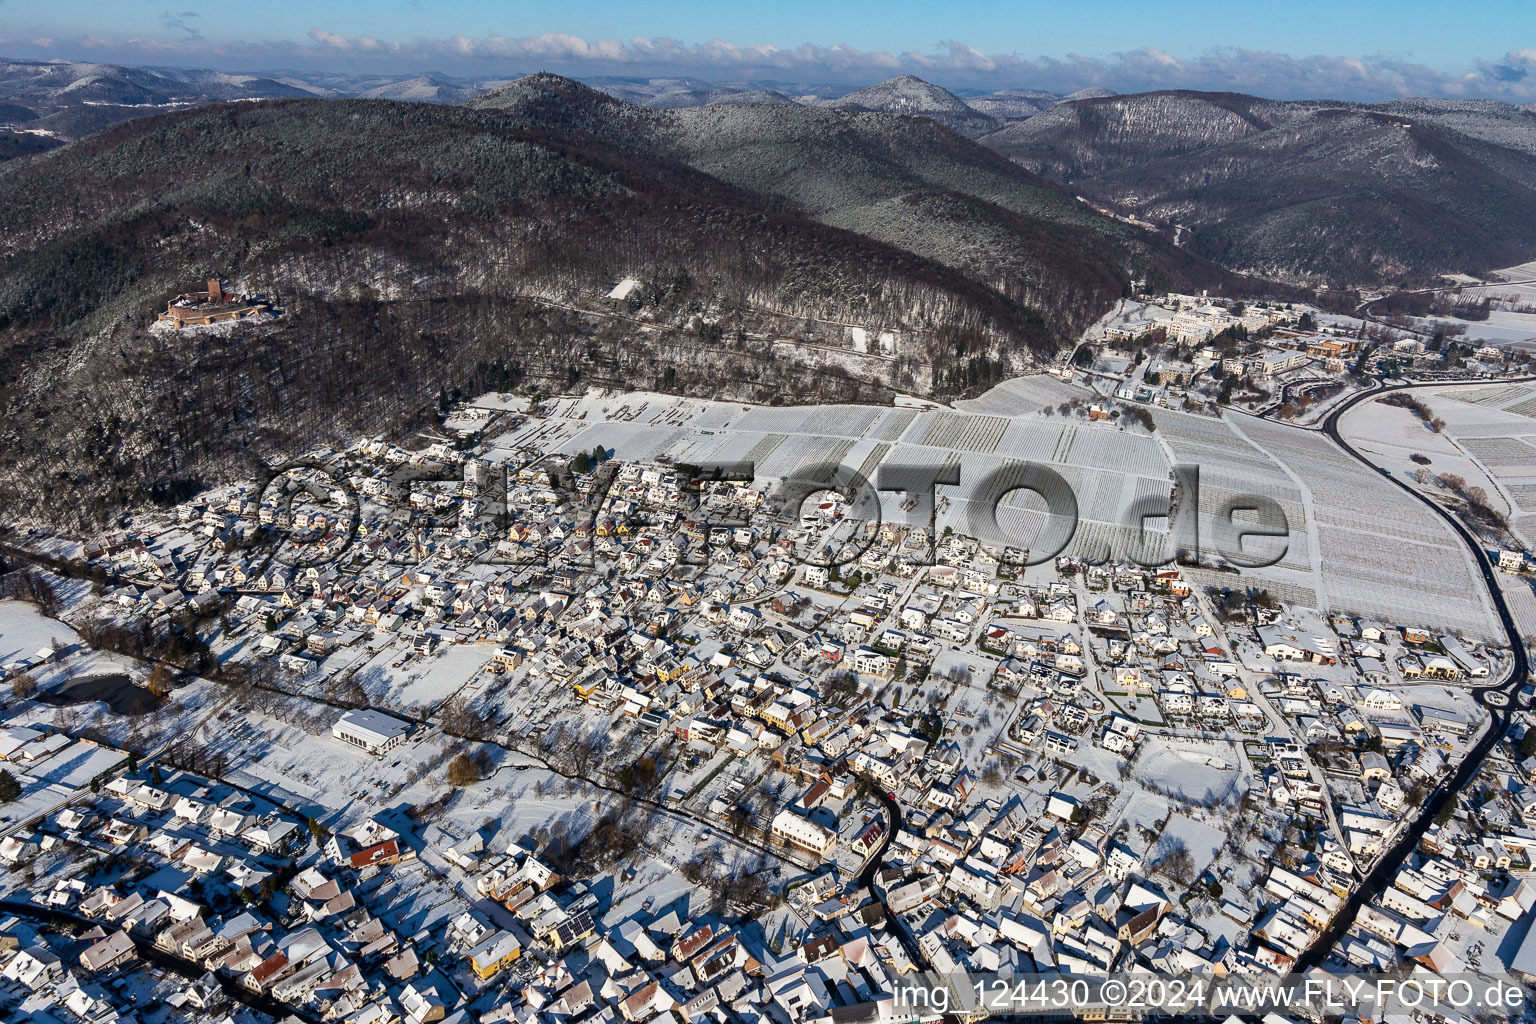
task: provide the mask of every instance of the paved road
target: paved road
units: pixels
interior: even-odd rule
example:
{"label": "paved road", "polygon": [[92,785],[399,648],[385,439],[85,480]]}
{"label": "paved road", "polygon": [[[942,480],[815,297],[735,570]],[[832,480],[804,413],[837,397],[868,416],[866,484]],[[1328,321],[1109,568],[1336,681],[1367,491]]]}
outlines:
{"label": "paved road", "polygon": [[[883,862],[884,855],[900,829],[903,817],[901,808],[890,794],[875,785],[872,790],[886,810],[888,821],[886,832],[879,847],[872,853],[859,877],[859,882],[874,896],[873,881]],[[890,930],[900,941],[913,964],[924,970],[931,970],[931,965],[905,923],[882,902]]]}
{"label": "paved road", "polygon": [[[1472,552],[1489,592],[1512,652],[1511,670],[1504,680],[1473,689],[1473,697],[1489,709],[1491,721],[1483,734],[1454,772],[1445,778],[1424,800],[1417,816],[1409,822],[1392,846],[1378,858],[1376,866],[1350,894],[1326,930],[1299,957],[1294,969],[1299,973],[1320,965],[1356,918],[1360,908],[1386,888],[1432,824],[1434,817],[1469,784],[1491,751],[1495,749],[1509,726],[1511,709],[1520,699],[1520,691],[1530,678],[1530,666],[1525,643],[1505,600],[1494,568],[1483,545],[1459,519],[1396,477],[1390,481],[1427,507],[1448,524]],[[1330,412],[1320,429],[1372,473],[1379,470],[1341,436],[1337,425],[1342,415],[1359,402],[1372,400],[1387,391],[1405,390],[1416,385],[1399,385],[1359,394]],[[1418,387],[1443,387],[1438,383]]]}

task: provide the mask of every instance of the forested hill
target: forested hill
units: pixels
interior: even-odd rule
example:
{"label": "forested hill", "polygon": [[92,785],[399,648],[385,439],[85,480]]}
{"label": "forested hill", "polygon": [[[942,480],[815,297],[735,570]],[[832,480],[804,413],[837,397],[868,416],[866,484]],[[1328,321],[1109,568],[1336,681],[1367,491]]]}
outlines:
{"label": "forested hill", "polygon": [[[1009,267],[1012,221],[997,227],[1001,257],[937,252],[923,239],[888,238],[805,203],[805,194],[707,170],[676,125],[617,140],[613,123],[637,108],[590,109],[586,90],[575,123],[504,106],[494,110],[383,101],[286,100],[205,107],[118,124],[74,144],[0,164],[0,345],[6,417],[0,442],[0,497],[15,514],[46,507],[95,522],[125,504],[172,495],[309,444],[426,421],[439,394],[493,387],[550,391],[599,383],[760,400],[887,400],[893,388],[944,394],[982,387],[1056,349],[1142,275],[1170,286],[1221,285],[1222,272],[1091,215],[1081,257],[1061,271],[1022,265],[1017,281],[991,271]],[[167,299],[218,273],[241,291],[268,295],[282,314],[266,324],[176,333],[149,329]],[[904,341],[896,359],[822,360],[817,345],[842,346],[849,323],[898,332]],[[970,175],[978,147],[938,127],[905,165],[934,169],[960,154]],[[954,192],[956,244],[968,246],[976,199]],[[624,276],[644,284],[621,309],[603,297]],[[860,119],[890,115],[809,111],[843,119],[859,148]],[[900,205],[944,193],[942,184],[920,194],[871,191]],[[1051,223],[1064,250],[1080,228],[1067,220]]]}
{"label": "forested hill", "polygon": [[980,141],[1027,168],[1103,206],[1163,227],[1189,249],[1234,270],[1315,285],[1354,287],[1434,282],[1441,273],[1481,273],[1536,258],[1536,110],[1488,100],[1401,100],[1371,104],[1312,101],[1283,102],[1230,93],[1159,92],[1068,101],[986,136]]}

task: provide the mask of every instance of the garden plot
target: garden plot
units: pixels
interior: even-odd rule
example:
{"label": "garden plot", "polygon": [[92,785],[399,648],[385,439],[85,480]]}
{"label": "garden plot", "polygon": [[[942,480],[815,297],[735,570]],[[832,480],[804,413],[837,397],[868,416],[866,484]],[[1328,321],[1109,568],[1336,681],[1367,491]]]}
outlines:
{"label": "garden plot", "polygon": [[1050,461],[1060,446],[1063,433],[1071,427],[1070,421],[1047,418],[1013,419],[995,448],[995,454],[1021,460],[1040,462]]}
{"label": "garden plot", "polygon": [[[1325,604],[1314,587],[1315,578],[1310,572],[1284,571],[1282,566],[1268,568],[1261,570],[1247,570],[1246,574],[1253,577],[1276,599],[1292,606],[1307,608],[1319,608]],[[1224,573],[1190,567],[1183,569],[1194,585],[1203,588],[1229,588],[1240,585],[1243,578]]]}
{"label": "garden plot", "polygon": [[1481,461],[1490,465],[1530,465],[1536,461],[1536,448],[1518,438],[1508,437],[1469,437],[1461,442],[1462,446]]}
{"label": "garden plot", "polygon": [[918,444],[948,449],[988,453],[994,451],[1011,421],[1001,416],[975,416],[946,412],[927,412],[922,414],[920,425],[922,431]]}
{"label": "garden plot", "polygon": [[1504,594],[1505,601],[1515,621],[1521,635],[1528,642],[1536,642],[1536,595],[1533,591],[1530,583],[1524,578],[1500,574],[1499,581]]}
{"label": "garden plot", "polygon": [[1172,846],[1180,844],[1191,853],[1193,874],[1197,877],[1209,867],[1225,844],[1228,835],[1223,829],[1185,814],[1176,812],[1170,815],[1165,825],[1154,856]]}
{"label": "garden plot", "polygon": [[1529,394],[1529,390],[1525,385],[1513,384],[1481,388],[1454,388],[1439,392],[1435,396],[1469,404],[1501,406]]}
{"label": "garden plot", "polygon": [[1320,556],[1318,569],[1327,608],[1399,621],[1465,630],[1480,636],[1494,636],[1494,623],[1477,571],[1457,536],[1434,513],[1336,448],[1321,435],[1257,420],[1244,420],[1243,431],[1288,466],[1309,491]]}
{"label": "garden plot", "polygon": [[1490,290],[1505,294],[1513,292],[1520,294],[1525,302],[1536,304],[1536,284],[1529,283],[1517,285],[1506,284],[1500,282],[1529,281],[1536,278],[1536,261],[1531,261],[1510,267],[1492,271],[1488,276],[1489,283],[1486,287]]}
{"label": "garden plot", "polygon": [[864,432],[864,436],[876,440],[892,442],[900,440],[903,435],[917,416],[917,410],[908,408],[894,408],[883,410]]}
{"label": "garden plot", "polygon": [[946,709],[947,718],[944,739],[955,743],[963,750],[964,763],[981,766],[985,761],[984,750],[1005,738],[1005,727],[1015,709],[1011,707],[1000,707],[1000,696],[987,688],[987,682],[995,674],[997,660],[973,653],[946,650],[934,664],[934,676],[956,678],[955,691],[951,696]]}
{"label": "garden plot", "polygon": [[[1322,558],[1330,607],[1397,622],[1468,631],[1484,637],[1496,636],[1482,586],[1471,577],[1464,551],[1388,539],[1367,531],[1324,530],[1322,538]],[[1446,581],[1457,577],[1466,582],[1463,587]]]}
{"label": "garden plot", "polygon": [[1455,425],[1457,436],[1518,436],[1536,433],[1536,425],[1532,424],[1528,403],[1536,402],[1536,386],[1528,383],[1507,387],[1501,397],[1483,402],[1467,402],[1459,399],[1459,393],[1471,389],[1451,388],[1430,394],[1420,391],[1417,396],[1427,402],[1436,414]]}
{"label": "garden plot", "polygon": [[749,407],[721,402],[705,402],[689,419],[687,425],[693,429],[718,431],[731,429],[737,420],[746,415]]}
{"label": "garden plot", "polygon": [[496,448],[507,449],[532,448],[542,451],[547,451],[577,436],[584,428],[584,424],[575,420],[552,417],[544,419],[531,419],[513,432],[498,436],[489,443]]}
{"label": "garden plot", "polygon": [[1164,448],[1153,438],[1142,434],[1090,425],[1075,429],[1070,447],[1057,455],[1056,461],[1086,468],[1145,477],[1166,479],[1170,467]]}
{"label": "garden plot", "polygon": [[[1284,529],[1289,539],[1278,568],[1310,573],[1314,567],[1314,542],[1306,504],[1307,496],[1280,463],[1229,430],[1224,443],[1215,444],[1221,434],[1186,432],[1176,440],[1169,439],[1178,463],[1198,469],[1201,543],[1207,548],[1214,542],[1222,511],[1230,500],[1236,508],[1252,507],[1245,499],[1260,497],[1275,501],[1280,509],[1280,515],[1267,514],[1262,518],[1265,528]],[[1275,549],[1261,545],[1274,542],[1255,541],[1244,549],[1256,554],[1267,554]],[[1245,513],[1245,521],[1253,521],[1252,513]]]}
{"label": "garden plot", "polygon": [[[858,453],[855,457],[861,456],[858,472],[864,479],[875,481],[877,468],[886,458],[892,449],[892,444],[883,442],[871,444],[860,442],[854,446],[854,450],[850,454]],[[867,451],[859,451],[867,446]]]}
{"label": "garden plot", "polygon": [[[1045,539],[1041,533],[1048,523],[1043,500],[1032,491],[1018,489],[1028,470],[1027,463],[967,454],[962,461],[959,487],[941,489],[952,503],[941,517],[941,524],[990,543],[1032,548]],[[1103,558],[1106,549],[1117,556],[1133,542],[1136,532],[1121,523],[1133,502],[1144,497],[1159,501],[1165,508],[1169,486],[1166,478],[1151,479],[1102,469],[1097,471],[1077,466],[1063,465],[1053,468],[1066,482],[1077,501],[1078,521],[1066,553]],[[995,510],[996,529],[992,528],[993,499],[1002,497]],[[1155,530],[1157,522],[1148,524]]]}
{"label": "garden plot", "polygon": [[1040,412],[1043,408],[1076,398],[1089,397],[1089,393],[1053,375],[1041,373],[1011,379],[1001,383],[974,399],[955,402],[955,408],[966,412],[1010,416],[1022,416]]}
{"label": "garden plot", "polygon": [[674,442],[662,453],[674,463],[700,466],[715,465],[724,461],[719,454],[726,445],[729,435],[719,434],[709,435],[694,431]]}
{"label": "garden plot", "polygon": [[[1435,516],[1316,434],[1245,417],[1240,430],[1223,421],[1168,412],[1158,414],[1155,435],[1041,415],[1039,410],[1081,391],[1050,376],[1011,381],[955,410],[838,406],[791,408],[744,407],[650,395],[596,395],[556,402],[556,412],[581,426],[566,438],[565,450],[576,451],[601,443],[625,458],[644,459],[663,454],[691,463],[752,461],[763,486],[822,465],[844,464],[874,478],[882,464],[957,463],[961,469],[960,486],[942,488],[941,523],[975,535],[990,518],[990,494],[979,492],[989,473],[1000,468],[1021,477],[1026,462],[1050,463],[1071,486],[1078,502],[1079,522],[1067,551],[1089,557],[1126,553],[1139,532],[1122,521],[1138,498],[1160,506],[1168,497],[1170,462],[1197,465],[1201,472],[1201,537],[1209,548],[1215,513],[1226,500],[1260,494],[1279,502],[1292,536],[1280,563],[1247,573],[1287,594],[1312,594],[1316,601],[1337,609],[1486,633],[1491,621],[1461,543]],[[1510,422],[1530,423],[1498,408],[1521,403],[1525,392],[1485,387],[1477,402],[1444,401],[1478,417],[1471,435],[1487,439],[1468,451],[1485,453],[1494,466],[1514,472],[1536,448]],[[1037,498],[1015,491],[999,507],[996,542],[1035,546],[1044,521]],[[1436,470],[1452,457],[1450,449],[1436,456]],[[1153,519],[1145,525],[1155,534],[1165,525]]]}
{"label": "garden plot", "polygon": [[552,452],[569,455],[581,452],[589,452],[599,445],[613,451],[615,458],[625,461],[653,461],[674,446],[695,436],[691,431],[673,426],[652,426],[622,422],[588,424],[559,443],[548,448]]}
{"label": "garden plot", "polygon": [[757,407],[732,422],[731,429],[762,432],[808,435],[832,435],[848,438],[860,438],[887,410],[881,407],[850,405],[828,405],[830,406]]}
{"label": "garden plot", "polygon": [[822,468],[840,465],[854,445],[854,441],[838,436],[802,436],[793,438],[789,443],[778,446],[768,458],[756,464],[755,470],[759,483],[764,484],[777,480],[808,479],[813,476],[828,477],[828,473],[818,473]]}
{"label": "garden plot", "polygon": [[1126,797],[1115,823],[1115,832],[1123,825],[1131,829],[1142,829],[1154,833],[1159,830],[1171,811],[1171,807],[1166,798],[1138,786],[1132,785],[1125,788]]}
{"label": "garden plot", "polygon": [[709,436],[695,434],[693,441],[677,450],[673,456],[676,460],[699,466],[714,465],[725,466],[757,461],[756,453],[760,448],[764,456],[785,439],[783,435],[760,435],[753,433],[729,431]]}
{"label": "garden plot", "polygon": [[756,465],[762,464],[770,457],[779,446],[789,439],[789,435],[776,433],[759,436],[745,433],[744,437],[756,437],[744,458]]}
{"label": "garden plot", "polygon": [[416,935],[425,932],[443,933],[451,920],[468,907],[447,880],[434,873],[423,863],[401,865],[391,871],[379,874],[362,885],[363,902],[386,926],[399,935]]}

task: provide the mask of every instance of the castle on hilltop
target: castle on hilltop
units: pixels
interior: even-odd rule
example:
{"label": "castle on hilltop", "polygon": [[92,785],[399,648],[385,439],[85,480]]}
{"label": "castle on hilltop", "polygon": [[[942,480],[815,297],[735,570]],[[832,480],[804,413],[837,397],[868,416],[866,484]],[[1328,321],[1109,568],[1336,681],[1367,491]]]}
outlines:
{"label": "castle on hilltop", "polygon": [[266,311],[267,303],[225,290],[225,280],[219,276],[207,279],[207,290],[177,295],[168,302],[166,310],[158,315],[157,319],[178,329],[188,326],[208,325],[219,322],[244,319]]}

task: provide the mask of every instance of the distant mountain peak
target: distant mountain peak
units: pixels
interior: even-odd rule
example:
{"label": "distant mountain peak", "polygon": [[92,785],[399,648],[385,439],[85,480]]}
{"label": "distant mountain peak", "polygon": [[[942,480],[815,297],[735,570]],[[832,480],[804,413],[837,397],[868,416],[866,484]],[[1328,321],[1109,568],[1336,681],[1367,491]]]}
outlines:
{"label": "distant mountain peak", "polygon": [[526,104],[530,102],[555,99],[566,101],[576,100],[593,103],[614,102],[613,97],[571,78],[545,71],[540,71],[515,80],[506,85],[471,99],[466,105],[475,108],[501,108]]}
{"label": "distant mountain peak", "polygon": [[834,107],[847,108],[859,107],[890,112],[915,111],[968,111],[968,106],[957,96],[941,87],[910,74],[904,74],[883,82],[854,91],[829,104]]}
{"label": "distant mountain peak", "polygon": [[854,110],[925,116],[968,138],[977,138],[998,128],[1000,124],[996,119],[971,107],[958,96],[941,87],[910,74],[904,74],[881,83],[858,90],[826,104],[835,109]]}

